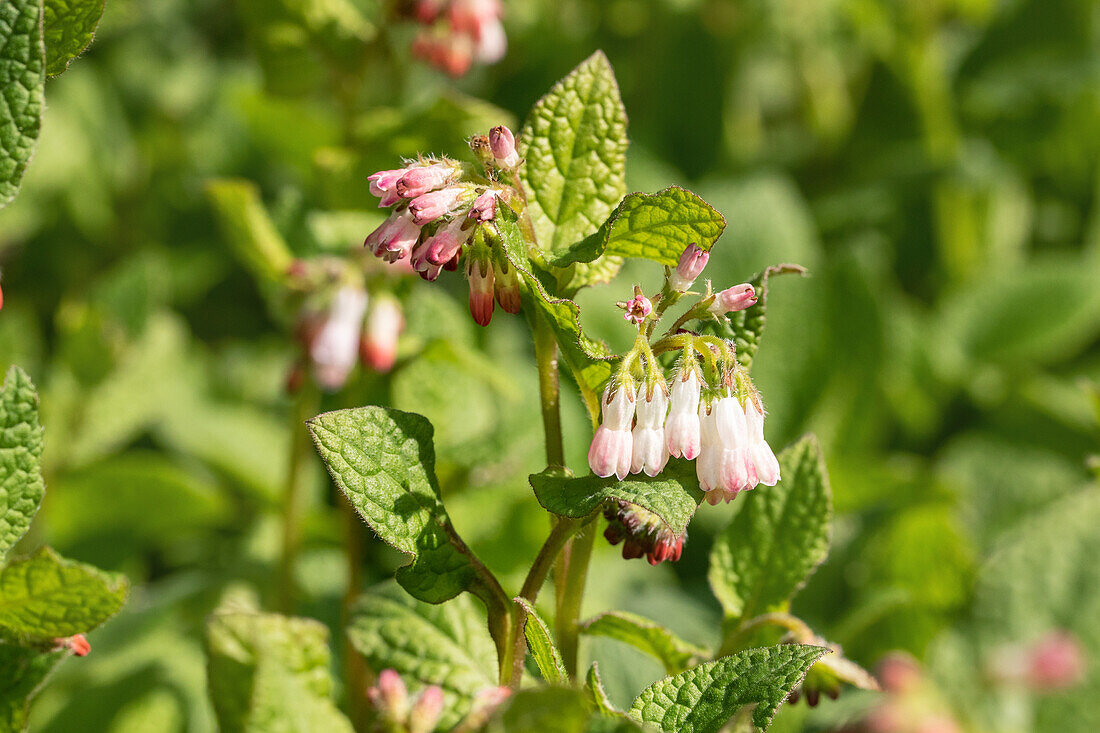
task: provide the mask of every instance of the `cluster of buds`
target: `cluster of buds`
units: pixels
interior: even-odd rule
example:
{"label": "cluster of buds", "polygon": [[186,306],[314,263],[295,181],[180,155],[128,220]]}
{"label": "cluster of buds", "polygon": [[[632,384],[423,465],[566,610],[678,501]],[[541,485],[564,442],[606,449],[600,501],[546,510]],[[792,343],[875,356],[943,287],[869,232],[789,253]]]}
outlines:
{"label": "cluster of buds", "polygon": [[470,286],[469,303],[472,316],[479,325],[486,326],[491,320],[495,302],[508,313],[517,313],[521,306],[520,280],[504,255],[499,237],[492,223],[497,216],[499,206],[508,206],[515,190],[500,182],[500,178],[511,175],[520,163],[513,134],[505,127],[496,127],[486,136],[476,136],[470,144],[486,165],[485,177],[456,161],[445,158],[421,158],[397,169],[380,171],[368,177],[371,193],[380,199],[380,207],[393,209],[389,218],[366,238],[364,244],[375,255],[391,263],[406,261],[425,280],[434,281],[443,270],[457,270],[465,256],[465,272]]}
{"label": "cluster of buds", "polygon": [[501,0],[417,0],[413,14],[422,27],[411,46],[413,54],[454,77],[463,76],[475,62],[481,64],[493,64],[503,58],[507,48],[507,40],[502,22],[503,6]]}
{"label": "cluster of buds", "polygon": [[612,546],[623,542],[622,555],[624,559],[631,559],[645,557],[651,565],[656,565],[666,560],[675,561],[680,559],[686,533],[676,536],[658,516],[641,507],[622,501],[618,501],[613,505],[604,508],[604,515],[608,523],[604,536]]}
{"label": "cluster of buds", "polygon": [[[671,456],[695,461],[700,486],[710,504],[732,500],[740,491],[752,489],[759,484],[774,486],[781,477],[778,462],[764,435],[764,412],[757,389],[737,362],[733,344],[711,337],[701,337],[681,328],[650,346],[648,337],[664,309],[687,291],[706,263],[706,253],[691,244],[684,253],[677,268],[666,279],[666,287],[657,298],[661,306],[655,311],[652,301],[635,288],[635,297],[622,305],[626,319],[640,328],[635,347],[624,359],[618,374],[607,385],[601,403],[603,419],[593,438],[588,455],[590,468],[597,476],[624,479],[630,472],[658,476]],[[728,311],[746,309],[757,302],[752,285],[742,284],[714,294],[708,293],[676,323],[722,317]],[[667,381],[656,355],[674,349],[682,351]],[[633,373],[644,359],[640,376]]]}
{"label": "cluster of buds", "polygon": [[391,293],[379,290],[371,295],[360,278],[351,273],[342,261],[324,258],[309,262],[299,260],[292,264],[290,274],[292,287],[306,294],[296,334],[303,347],[304,361],[292,371],[288,387],[295,390],[304,378],[304,365],[308,363],[315,381],[325,390],[336,390],[342,387],[358,361],[373,371],[385,372],[392,368],[396,360],[399,336],[405,324],[400,304]]}

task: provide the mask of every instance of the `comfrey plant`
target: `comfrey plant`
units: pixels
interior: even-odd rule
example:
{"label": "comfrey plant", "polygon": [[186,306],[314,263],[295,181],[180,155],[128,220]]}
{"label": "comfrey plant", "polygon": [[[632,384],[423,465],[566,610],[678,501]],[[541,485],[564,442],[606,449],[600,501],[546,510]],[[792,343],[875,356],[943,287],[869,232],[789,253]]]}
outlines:
{"label": "comfrey plant", "polygon": [[[763,333],[769,277],[803,270],[791,264],[771,267],[745,283],[717,290],[700,278],[726,222],[709,204],[683,188],[625,194],[626,117],[608,60],[597,52],[537,102],[518,136],[502,126],[470,139],[471,162],[426,155],[369,176],[370,190],[391,214],[364,242],[370,253],[433,281],[451,271],[465,273],[472,316],[479,325],[489,326],[496,306],[523,317],[531,330],[538,369],[547,469],[529,478],[536,499],[551,515],[551,529],[517,593],[510,592],[462,540],[448,516],[436,477],[432,426],[425,417],[381,406],[336,410],[308,420],[310,431],[336,485],[378,536],[412,559],[395,573],[399,586],[369,591],[357,602],[349,628],[350,642],[380,676],[368,695],[385,730],[614,730],[717,731],[733,720],[740,729],[765,728],[783,701],[838,694],[842,683],[875,689],[875,680],[788,611],[791,598],[827,552],[831,501],[824,465],[812,435],[776,455],[765,438],[765,408],[749,373]],[[603,517],[609,542],[622,543],[624,557],[646,557],[651,564],[680,558],[690,518],[701,505],[729,502],[745,491],[738,514],[714,544],[709,581],[726,614],[714,649],[694,646],[650,620],[617,611],[579,619],[593,543]],[[647,259],[665,267],[663,286],[648,296],[639,286],[618,306],[637,337],[627,353],[617,354],[582,331],[575,295],[583,287],[612,281],[627,257]],[[658,657],[669,675],[643,690],[628,710],[618,710],[604,692],[596,664],[581,674],[579,638],[610,635]],[[558,365],[566,367],[584,402],[594,430],[584,475],[574,475],[564,460]],[[539,593],[553,570],[555,603],[539,608]],[[486,609],[483,616],[467,597],[476,597]],[[553,609],[553,627],[543,619]]]}

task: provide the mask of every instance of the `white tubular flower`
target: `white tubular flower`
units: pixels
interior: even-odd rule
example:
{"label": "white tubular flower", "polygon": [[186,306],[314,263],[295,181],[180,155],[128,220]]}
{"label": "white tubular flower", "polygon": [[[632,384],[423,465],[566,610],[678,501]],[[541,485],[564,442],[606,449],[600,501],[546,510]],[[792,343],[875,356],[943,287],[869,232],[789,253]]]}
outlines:
{"label": "white tubular flower", "polygon": [[359,349],[363,320],[368,304],[367,291],[351,286],[344,286],[336,293],[324,323],[310,345],[310,357],[313,363],[315,376],[322,387],[332,390],[342,387],[359,356]]}
{"label": "white tubular flower", "polygon": [[754,467],[756,482],[768,486],[774,486],[780,479],[780,467],[772,449],[764,437],[764,415],[756,400],[751,397],[746,401],[745,412],[749,442],[748,451],[748,462]]}
{"label": "white tubular flower", "polygon": [[701,449],[696,463],[697,473],[701,489],[706,492],[711,492],[718,488],[720,479],[720,469],[721,447],[716,416],[714,408],[709,410],[707,404],[700,404],[698,410],[698,417],[700,425]]}
{"label": "white tubular flower", "polygon": [[633,447],[632,452],[631,473],[637,473],[643,471],[651,477],[659,474],[667,463],[669,456],[665,438],[664,423],[668,402],[667,387],[662,380],[654,386],[651,397],[647,400],[647,387],[643,384],[638,387],[636,398],[637,422],[632,434]]}
{"label": "white tubular flower", "polygon": [[749,444],[746,418],[740,403],[735,396],[726,395],[719,399],[714,408],[721,450],[719,462],[719,485],[717,490],[708,494],[707,499],[712,505],[721,500],[728,502],[734,498],[740,491],[750,489],[754,484],[750,476],[751,465],[747,461],[747,448]]}
{"label": "white tubular flower", "polygon": [[701,386],[695,369],[691,365],[687,365],[673,377],[671,389],[671,402],[670,412],[665,424],[665,433],[667,446],[670,456],[681,457],[690,460],[694,459],[699,455],[701,447],[699,404]]}
{"label": "white tubular flower", "polygon": [[635,398],[633,385],[619,385],[612,394],[610,383],[605,391],[601,402],[603,421],[596,431],[591,443],[588,458],[589,464],[594,474],[603,478],[614,475],[621,480],[628,475],[631,467],[633,444],[631,428],[635,410]]}

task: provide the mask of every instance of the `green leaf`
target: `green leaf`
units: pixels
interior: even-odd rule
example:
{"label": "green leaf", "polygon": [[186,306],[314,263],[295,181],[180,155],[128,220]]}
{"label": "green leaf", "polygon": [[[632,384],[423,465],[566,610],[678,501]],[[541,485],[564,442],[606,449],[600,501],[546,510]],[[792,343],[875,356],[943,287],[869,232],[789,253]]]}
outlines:
{"label": "green leaf", "polygon": [[0,391],[0,560],[27,531],[43,497],[45,489],[40,462],[43,443],[43,431],[39,423],[37,392],[29,377],[19,367],[11,366]]}
{"label": "green leaf", "polygon": [[611,376],[611,361],[615,358],[606,345],[590,338],[582,331],[579,319],[581,309],[573,300],[551,296],[535,273],[528,258],[525,241],[514,212],[502,206],[494,224],[495,230],[500,239],[507,259],[520,275],[524,288],[524,303],[528,312],[535,311],[552,330],[561,348],[561,354],[584,399],[591,418],[595,421],[599,414],[600,388]]}
{"label": "green leaf", "polygon": [[488,730],[501,733],[582,733],[587,730],[590,714],[584,696],[579,690],[563,687],[552,686],[524,689],[513,694],[503,706],[496,719],[491,722]]}
{"label": "green leaf", "polygon": [[368,406],[325,413],[307,421],[313,439],[334,481],[363,518],[382,539],[400,551],[412,556],[412,563],[397,570],[397,581],[417,599],[439,604],[466,590],[476,590],[477,575],[472,554],[454,532],[442,502],[434,468],[433,426],[422,416],[389,408]]}
{"label": "green leaf", "polygon": [[586,676],[586,689],[588,690],[597,709],[603,715],[609,717],[614,717],[623,715],[622,711],[618,710],[608,695],[604,687],[599,672],[598,663],[594,661]]}
{"label": "green leaf", "polygon": [[556,252],[593,233],[625,194],[626,115],[612,68],[603,52],[596,52],[555,85],[532,109],[521,131],[519,153],[526,159],[521,173],[539,246],[542,250]]}
{"label": "green leaf", "polygon": [[0,572],[0,634],[10,637],[44,639],[70,636],[94,629],[119,611],[127,596],[128,584],[121,576],[110,574],[88,565],[65,560],[48,547],[43,547],[30,557],[13,561]]}
{"label": "green leaf", "polygon": [[438,685],[444,690],[445,706],[441,727],[449,729],[468,713],[478,693],[497,684],[496,652],[485,626],[485,617],[467,595],[440,605],[431,605],[414,601],[393,584],[385,584],[361,596],[352,609],[352,617],[347,633],[352,644],[375,671],[393,667],[406,680],[423,686]]}
{"label": "green leaf", "polygon": [[708,252],[727,226],[724,217],[697,195],[678,186],[672,186],[654,194],[632,193],[626,196],[596,233],[571,246],[550,261],[553,266],[564,267],[577,262],[591,262],[602,256],[645,258],[672,267],[676,266],[684,249],[693,242]]}
{"label": "green leaf", "polygon": [[751,370],[752,363],[759,348],[765,327],[769,277],[786,273],[804,275],[806,271],[801,266],[792,264],[781,264],[767,267],[750,281],[757,293],[758,301],[755,305],[745,310],[732,313],[717,321],[709,321],[702,324],[701,331],[736,342],[738,360],[746,370]]}
{"label": "green leaf", "polygon": [[522,597],[517,597],[513,599],[526,613],[524,632],[528,643],[528,648],[545,680],[552,684],[569,685],[569,677],[559,651],[555,645],[549,629],[532,604]]}
{"label": "green leaf", "polygon": [[620,500],[637,505],[657,515],[676,536],[682,535],[704,495],[699,488],[694,463],[680,459],[671,459],[662,473],[655,477],[632,475],[621,482],[614,477],[600,478],[593,475],[574,477],[566,476],[558,469],[547,469],[541,473],[528,476],[539,503],[546,509],[561,516],[580,518],[591,516],[609,502]]}
{"label": "green leaf", "polygon": [[643,691],[633,703],[630,713],[635,719],[656,725],[669,733],[717,733],[743,706],[756,704],[751,716],[754,726],[762,730],[767,728],[776,711],[793,688],[800,683],[808,670],[828,650],[818,646],[787,644],[773,647],[746,650],[734,655],[703,664],[674,676],[660,680]]}
{"label": "green leaf", "polygon": [[45,56],[42,32],[42,12],[39,0],[6,0],[0,4],[0,208],[10,202],[18,191],[23,175],[36,147],[44,104]]}
{"label": "green leaf", "polygon": [[214,613],[207,622],[205,640],[208,659],[208,686],[221,733],[310,733],[317,731],[352,733],[353,727],[332,701],[334,686],[330,670],[329,632],[326,626],[315,620],[246,611],[222,610]]}
{"label": "green leaf", "polygon": [[653,656],[662,662],[668,674],[674,674],[684,670],[696,661],[711,656],[707,650],[685,641],[680,638],[670,630],[644,617],[630,613],[613,611],[599,615],[583,623],[580,628],[581,632],[589,635],[610,637],[631,645]]}
{"label": "green leaf", "polygon": [[57,76],[66,70],[70,62],[81,54],[93,40],[97,26],[104,10],[105,0],[45,0],[43,4],[43,17],[46,63],[46,73],[50,76]]}
{"label": "green leaf", "polygon": [[0,733],[13,733],[25,730],[30,702],[40,689],[57,664],[67,656],[66,652],[44,652],[23,647],[0,643]]}
{"label": "green leaf", "polygon": [[284,277],[293,258],[289,248],[275,226],[261,200],[257,187],[250,182],[236,179],[223,179],[207,182],[206,193],[212,205],[223,234],[245,264],[257,275],[268,280],[279,281]]}
{"label": "green leaf", "polygon": [[815,437],[809,434],[779,454],[782,480],[774,487],[759,487],[741,497],[742,507],[733,520],[716,539],[712,549],[708,579],[729,620],[746,620],[763,612],[783,606],[827,555],[831,513],[831,495],[824,460]]}

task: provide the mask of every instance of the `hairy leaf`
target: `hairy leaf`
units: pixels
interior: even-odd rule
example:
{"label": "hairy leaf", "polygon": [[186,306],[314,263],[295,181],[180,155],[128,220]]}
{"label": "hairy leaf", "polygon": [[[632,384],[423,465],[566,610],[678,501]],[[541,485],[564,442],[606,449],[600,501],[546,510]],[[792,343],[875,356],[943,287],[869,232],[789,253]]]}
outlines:
{"label": "hairy leaf", "polygon": [[709,250],[725,229],[726,221],[720,213],[695,194],[678,186],[672,186],[654,194],[632,193],[626,196],[596,233],[575,244],[555,257],[550,263],[561,268],[575,262],[586,263],[603,256],[644,258],[672,267],[676,266],[683,251],[690,244],[695,243],[705,250]]}
{"label": "hairy leaf", "polygon": [[657,515],[676,536],[683,534],[704,494],[699,488],[693,463],[680,459],[672,459],[659,476],[632,475],[621,482],[614,477],[600,478],[592,475],[577,477],[564,476],[559,470],[549,469],[529,477],[536,496],[544,508],[558,515],[575,518],[588,517],[600,510],[607,502],[622,500],[639,506]]}
{"label": "hairy leaf", "polygon": [[569,677],[559,651],[554,643],[550,630],[533,605],[522,597],[517,597],[513,600],[526,612],[526,619],[524,631],[528,644],[528,648],[545,681],[554,684],[569,685]]}
{"label": "hairy leaf", "polygon": [[47,546],[29,557],[15,560],[0,572],[0,634],[11,637],[46,639],[70,636],[92,630],[118,612],[127,597],[128,585],[124,578],[84,564],[65,560]]}
{"label": "hairy leaf", "polygon": [[29,377],[17,366],[9,369],[0,393],[0,560],[4,557],[14,544],[26,533],[43,497],[45,488],[41,472],[40,461],[43,443],[43,431],[39,423],[37,392]]}
{"label": "hairy leaf", "polygon": [[0,732],[13,733],[26,730],[28,709],[31,701],[58,663],[66,656],[66,652],[45,652],[0,642]]}
{"label": "hairy leaf", "polygon": [[42,28],[42,8],[39,0],[6,0],[0,3],[0,208],[10,202],[17,193],[26,168],[34,153],[40,129],[43,109],[43,90],[45,78],[45,58]]}
{"label": "hairy leaf", "polygon": [[425,686],[436,684],[443,689],[445,701],[444,727],[449,728],[465,715],[479,692],[497,684],[496,652],[485,627],[485,618],[469,596],[461,596],[440,606],[416,602],[392,584],[385,584],[362,595],[353,608],[351,621],[347,631],[349,640],[375,671],[393,667],[407,681]]}
{"label": "hairy leaf", "polygon": [[748,650],[703,664],[674,676],[663,679],[645,689],[634,702],[630,714],[638,720],[656,725],[669,733],[717,733],[743,706],[755,704],[751,720],[757,729],[766,729],[775,713],[790,692],[803,678],[810,667],[829,650],[816,646],[789,644]]}
{"label": "hairy leaf", "polygon": [[774,487],[760,486],[737,500],[744,502],[740,512],[716,539],[712,549],[709,581],[728,618],[744,620],[785,604],[828,553],[831,497],[825,465],[816,438],[809,434],[779,454],[782,480]]}
{"label": "hairy leaf", "polygon": [[586,687],[598,711],[603,715],[611,717],[622,715],[622,711],[618,710],[608,695],[604,687],[599,671],[598,662],[593,662],[586,676]]}
{"label": "hairy leaf", "polygon": [[220,731],[224,733],[309,733],[322,730],[334,733],[352,733],[352,726],[332,701],[334,687],[330,669],[329,633],[326,626],[314,620],[253,612],[224,610],[214,613],[207,622],[205,639],[208,658],[208,684]]}
{"label": "hairy leaf", "polygon": [[543,251],[557,251],[593,233],[625,194],[626,115],[612,68],[603,52],[597,52],[583,62],[552,88],[532,109],[521,131],[519,152],[525,159],[522,176],[539,246]]}
{"label": "hairy leaf", "polygon": [[80,55],[92,41],[104,9],[105,0],[43,0],[43,19],[45,46],[46,72],[49,76],[57,76],[66,70],[71,61]]}
{"label": "hairy leaf", "polygon": [[707,650],[685,641],[668,629],[644,617],[631,613],[614,611],[599,615],[583,623],[580,628],[581,632],[589,635],[610,637],[631,645],[653,656],[662,662],[667,674],[674,674],[684,670],[694,662],[709,656]]}
{"label": "hairy leaf", "polygon": [[732,313],[726,317],[717,321],[709,321],[703,324],[701,330],[735,342],[738,360],[746,370],[751,370],[752,363],[759,348],[765,326],[768,290],[768,281],[771,276],[791,273],[796,274],[805,274],[805,269],[798,265],[788,264],[781,264],[767,267],[750,281],[756,291],[758,302],[748,309]]}

